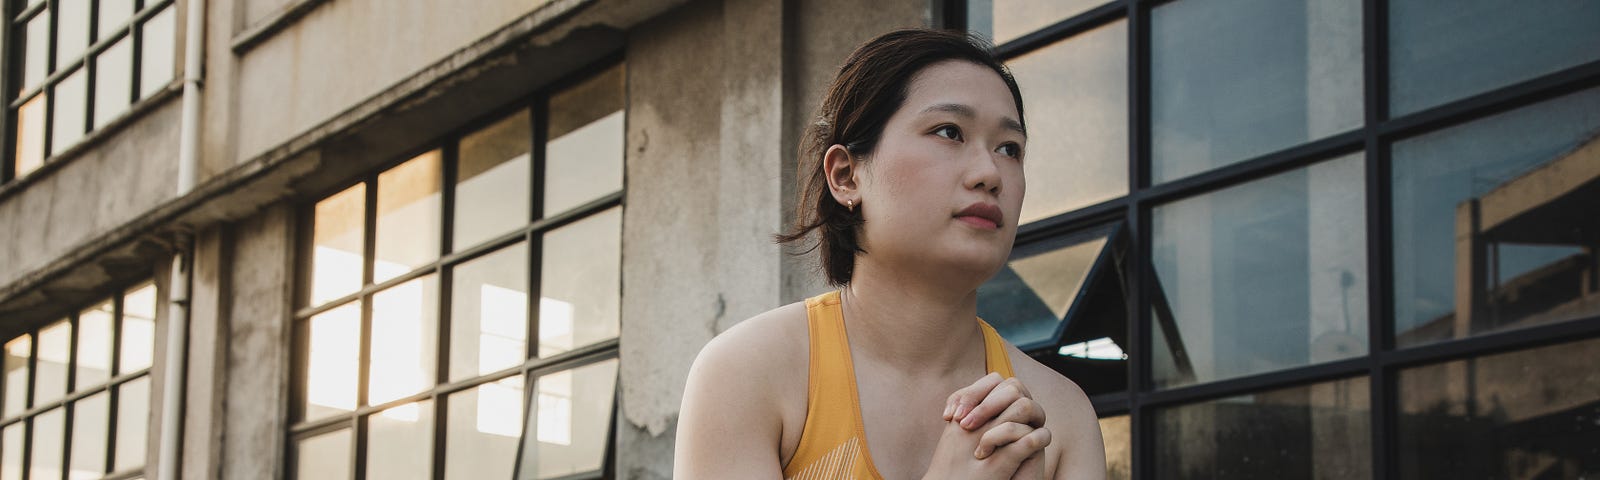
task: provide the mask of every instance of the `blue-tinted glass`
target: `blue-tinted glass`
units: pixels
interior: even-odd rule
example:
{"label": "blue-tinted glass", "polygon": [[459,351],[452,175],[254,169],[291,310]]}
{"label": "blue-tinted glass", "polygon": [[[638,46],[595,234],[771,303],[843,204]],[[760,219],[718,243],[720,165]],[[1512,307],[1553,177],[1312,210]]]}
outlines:
{"label": "blue-tinted glass", "polygon": [[1153,261],[1157,280],[1153,298],[1156,309],[1154,380],[1158,388],[1204,382],[1353,357],[1367,354],[1367,264],[1363,155],[1355,154],[1153,208]]}
{"label": "blue-tinted glass", "polygon": [[1152,178],[1156,183],[1179,178],[1357,128],[1363,123],[1361,2],[1342,0],[1283,1],[1279,0],[1185,0],[1160,6],[1152,12],[1152,59],[1151,72]]}
{"label": "blue-tinted glass", "polygon": [[1101,258],[1111,232],[1108,227],[1062,240],[1063,245],[1041,253],[1012,260],[994,277],[979,288],[978,314],[1010,343],[1028,348],[1056,341],[1058,329],[1080,297],[1092,269]]}
{"label": "blue-tinted glass", "polygon": [[1394,0],[1389,2],[1390,88],[1391,115],[1402,115],[1489,90],[1600,59],[1600,3],[1592,0],[1541,0],[1533,3],[1501,0]]}
{"label": "blue-tinted glass", "polygon": [[1593,89],[1395,143],[1392,150],[1395,308],[1396,340],[1399,345],[1411,345],[1600,314],[1600,287],[1594,279],[1595,245],[1600,242],[1600,217],[1594,216],[1594,205],[1600,205],[1600,89]]}
{"label": "blue-tinted glass", "polygon": [[968,0],[967,5],[967,24],[970,31],[991,40],[998,45],[1028,34],[1108,2],[1110,0]]}
{"label": "blue-tinted glass", "polygon": [[1161,410],[1155,416],[1155,479],[1362,479],[1372,477],[1369,381],[1363,377],[1244,395]]}

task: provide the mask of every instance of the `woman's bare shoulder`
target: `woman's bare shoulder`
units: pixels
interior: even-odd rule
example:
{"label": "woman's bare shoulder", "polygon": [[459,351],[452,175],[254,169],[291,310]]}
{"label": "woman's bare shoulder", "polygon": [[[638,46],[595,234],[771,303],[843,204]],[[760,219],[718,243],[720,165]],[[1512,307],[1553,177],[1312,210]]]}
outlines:
{"label": "woman's bare shoulder", "polygon": [[806,362],[808,355],[808,329],[806,308],[802,301],[778,307],[745,320],[719,334],[704,347],[697,362],[705,361],[721,363],[730,362],[734,368],[747,368],[761,370],[768,370],[793,362]]}
{"label": "woman's bare shoulder", "polygon": [[1046,425],[1052,433],[1052,448],[1056,450],[1056,478],[1105,478],[1104,449],[1097,415],[1092,404],[1085,393],[1076,383],[1007,343],[1006,347],[1016,375],[1027,387],[1034,399],[1046,411]]}

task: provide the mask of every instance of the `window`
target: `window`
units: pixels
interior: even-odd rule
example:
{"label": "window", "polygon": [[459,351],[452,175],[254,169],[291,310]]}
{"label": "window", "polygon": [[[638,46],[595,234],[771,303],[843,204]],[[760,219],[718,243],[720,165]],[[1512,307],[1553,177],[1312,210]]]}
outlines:
{"label": "window", "polygon": [[156,94],[173,79],[176,48],[176,15],[172,0],[11,0],[6,2],[11,35],[6,44],[17,70],[7,69],[5,95],[14,144],[5,152],[7,159],[0,182],[22,177],[44,165],[52,157],[73,147],[91,132],[120,117],[138,101]]}
{"label": "window", "polygon": [[148,453],[152,387],[149,373],[153,362],[157,290],[152,284],[143,284],[64,319],[31,330],[6,341],[0,400],[0,479],[58,479],[143,478]]}
{"label": "window", "polygon": [[1018,78],[1032,130],[1023,223],[1009,265],[979,289],[979,314],[1022,350],[1081,385],[1100,414],[1110,478],[1585,478],[1600,475],[1600,434],[1594,421],[1600,394],[1593,374],[1600,324],[1600,172],[1600,3],[1579,0],[1535,5],[1493,0],[1452,1],[1448,13],[1425,1],[1239,0],[1098,1],[966,0],[947,12],[957,26],[991,38]]}
{"label": "window", "polygon": [[306,207],[300,297],[305,305],[296,320],[297,367],[290,471],[299,479],[569,478],[605,476],[617,377],[617,341],[620,323],[620,260],[623,153],[623,67],[618,64],[540,93],[534,104],[497,116]]}

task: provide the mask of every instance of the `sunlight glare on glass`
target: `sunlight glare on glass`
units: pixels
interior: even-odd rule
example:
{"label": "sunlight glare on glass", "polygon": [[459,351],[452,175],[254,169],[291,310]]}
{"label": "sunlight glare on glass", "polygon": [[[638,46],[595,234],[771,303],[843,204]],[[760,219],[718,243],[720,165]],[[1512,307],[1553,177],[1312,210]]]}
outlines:
{"label": "sunlight glare on glass", "polygon": [[1058,355],[1088,359],[1101,360],[1125,360],[1129,358],[1126,354],[1109,336],[1083,342],[1061,346],[1058,351]]}

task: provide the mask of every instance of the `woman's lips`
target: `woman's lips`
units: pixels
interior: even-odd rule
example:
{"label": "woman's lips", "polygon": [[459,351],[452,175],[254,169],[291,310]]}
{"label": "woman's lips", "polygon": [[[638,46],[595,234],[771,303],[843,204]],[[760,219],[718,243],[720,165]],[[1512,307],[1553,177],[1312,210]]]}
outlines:
{"label": "woman's lips", "polygon": [[1001,222],[1002,214],[998,206],[993,204],[981,202],[977,202],[965,208],[954,215],[957,219],[976,227],[993,230],[998,229]]}
{"label": "woman's lips", "polygon": [[970,216],[959,216],[956,218],[970,225],[980,228],[993,230],[998,228],[997,224],[990,220],[982,217],[968,215]]}

